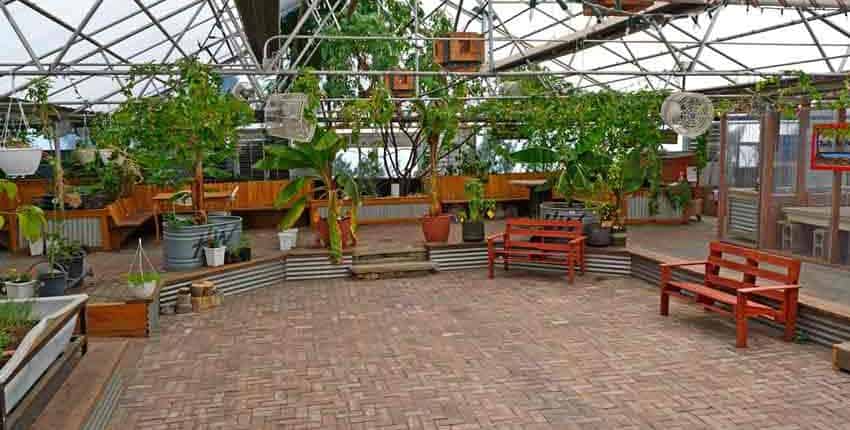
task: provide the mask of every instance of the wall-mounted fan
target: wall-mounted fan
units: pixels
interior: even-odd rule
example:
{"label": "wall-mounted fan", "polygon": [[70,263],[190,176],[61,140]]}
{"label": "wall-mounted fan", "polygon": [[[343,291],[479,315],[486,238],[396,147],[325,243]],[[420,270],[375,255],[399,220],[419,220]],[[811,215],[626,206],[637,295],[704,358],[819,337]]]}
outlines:
{"label": "wall-mounted fan", "polygon": [[666,98],[661,107],[661,115],[665,123],[674,131],[680,135],[693,138],[702,135],[710,128],[714,115],[714,109],[711,100],[706,96],[701,94],[688,92],[680,92],[672,94]]}
{"label": "wall-mounted fan", "polygon": [[271,94],[267,100],[264,110],[265,116],[265,123],[268,134],[274,136],[304,142],[312,140],[315,130],[315,125],[306,120],[303,115],[304,110],[308,103],[308,98],[306,94],[300,93],[289,93],[279,94]]}

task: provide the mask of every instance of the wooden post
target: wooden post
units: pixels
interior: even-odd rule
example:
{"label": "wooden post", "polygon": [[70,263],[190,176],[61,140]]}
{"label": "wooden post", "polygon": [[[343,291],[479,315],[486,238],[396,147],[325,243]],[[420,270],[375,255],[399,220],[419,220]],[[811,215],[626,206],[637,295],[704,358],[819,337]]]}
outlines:
{"label": "wooden post", "polygon": [[807,155],[810,148],[810,139],[809,135],[811,106],[807,97],[802,99],[798,115],[799,126],[796,171],[795,197],[797,204],[804,206],[808,204],[808,196],[806,176],[809,168],[807,161]]}
{"label": "wooden post", "polygon": [[717,207],[717,233],[718,239],[722,239],[726,237],[727,228],[728,186],[726,175],[727,171],[726,167],[728,147],[728,115],[724,113],[720,115],[719,136],[719,181],[718,190],[719,188]]}
{"label": "wooden post", "polygon": [[772,203],[774,187],[774,167],[775,155],[779,138],[780,124],[779,114],[774,108],[764,113],[761,130],[760,172],[759,205],[759,232],[758,244],[761,249],[776,249],[776,221],[772,215]]}
{"label": "wooden post", "polygon": [[[841,264],[840,222],[840,214],[842,199],[842,186],[843,172],[834,170],[832,183],[831,206],[829,257],[829,262],[833,264]],[[838,112],[838,123],[844,123],[847,121],[846,108],[841,108]]]}

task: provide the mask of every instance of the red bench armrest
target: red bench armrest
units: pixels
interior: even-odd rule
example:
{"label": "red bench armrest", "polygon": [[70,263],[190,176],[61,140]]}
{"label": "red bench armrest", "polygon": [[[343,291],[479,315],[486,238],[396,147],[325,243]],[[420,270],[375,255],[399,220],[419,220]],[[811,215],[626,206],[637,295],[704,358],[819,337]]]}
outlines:
{"label": "red bench armrest", "polygon": [[487,236],[487,242],[490,243],[494,242],[499,239],[503,239],[505,237],[505,233],[499,233],[495,234]]}
{"label": "red bench armrest", "polygon": [[745,288],[741,288],[737,290],[740,293],[747,294],[752,293],[756,293],[768,291],[781,291],[793,289],[799,289],[799,285],[776,285],[772,286],[760,286]]}
{"label": "red bench armrest", "polygon": [[570,240],[570,242],[568,243],[578,245],[583,243],[586,239],[586,237],[584,236],[580,236],[580,237]]}

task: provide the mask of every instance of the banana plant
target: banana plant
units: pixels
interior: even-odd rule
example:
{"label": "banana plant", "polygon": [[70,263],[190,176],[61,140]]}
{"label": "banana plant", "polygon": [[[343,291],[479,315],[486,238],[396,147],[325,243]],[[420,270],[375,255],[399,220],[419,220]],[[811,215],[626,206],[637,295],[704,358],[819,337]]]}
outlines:
{"label": "banana plant", "polygon": [[[21,205],[16,208],[14,212],[0,212],[0,230],[5,226],[5,215],[16,215],[23,237],[32,242],[36,241],[42,237],[43,228],[47,223],[43,210],[41,208],[31,205]],[[4,179],[0,179],[0,195],[5,195],[9,201],[15,201],[17,197],[17,187],[13,182]]]}
{"label": "banana plant", "polygon": [[358,207],[362,204],[356,181],[350,176],[335,172],[334,161],[340,153],[346,149],[347,141],[338,137],[332,130],[317,130],[312,142],[305,144],[267,146],[265,159],[258,162],[253,168],[265,170],[278,170],[307,169],[313,173],[293,180],[277,194],[274,204],[279,209],[289,205],[290,207],[280,223],[280,229],[286,229],[292,227],[302,215],[308,203],[309,195],[303,191],[307,184],[317,180],[324,184],[315,190],[320,197],[328,200],[328,222],[331,258],[334,262],[339,263],[342,257],[342,237],[339,220],[342,214],[341,202],[345,199],[350,199],[352,204],[348,214],[351,219],[351,235],[356,239]]}

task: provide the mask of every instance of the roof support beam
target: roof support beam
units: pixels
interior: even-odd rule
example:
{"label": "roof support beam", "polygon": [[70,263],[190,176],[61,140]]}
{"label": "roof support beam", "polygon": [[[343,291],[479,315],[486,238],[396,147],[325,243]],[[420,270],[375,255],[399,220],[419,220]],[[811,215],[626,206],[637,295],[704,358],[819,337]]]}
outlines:
{"label": "roof support beam", "polygon": [[803,24],[816,46],[828,68],[831,72],[835,72],[835,69],[827,58],[827,54],[823,48],[820,44],[819,40],[812,29],[810,23],[805,18],[801,9],[797,8],[796,10],[801,19],[803,19]]}
{"label": "roof support beam", "polygon": [[103,0],[97,0],[88,12],[61,50],[54,61],[50,69],[55,69],[61,62],[67,52],[78,38],[83,30],[100,6]]}
{"label": "roof support beam", "polygon": [[45,70],[38,57],[33,50],[28,40],[8,10],[6,3],[0,3],[0,7],[14,31],[30,57],[33,64],[40,70]]}
{"label": "roof support beam", "polygon": [[181,54],[183,57],[187,57],[186,53],[165,29],[159,21],[150,11],[140,0],[133,0],[136,4],[145,14],[151,21],[163,34]]}

